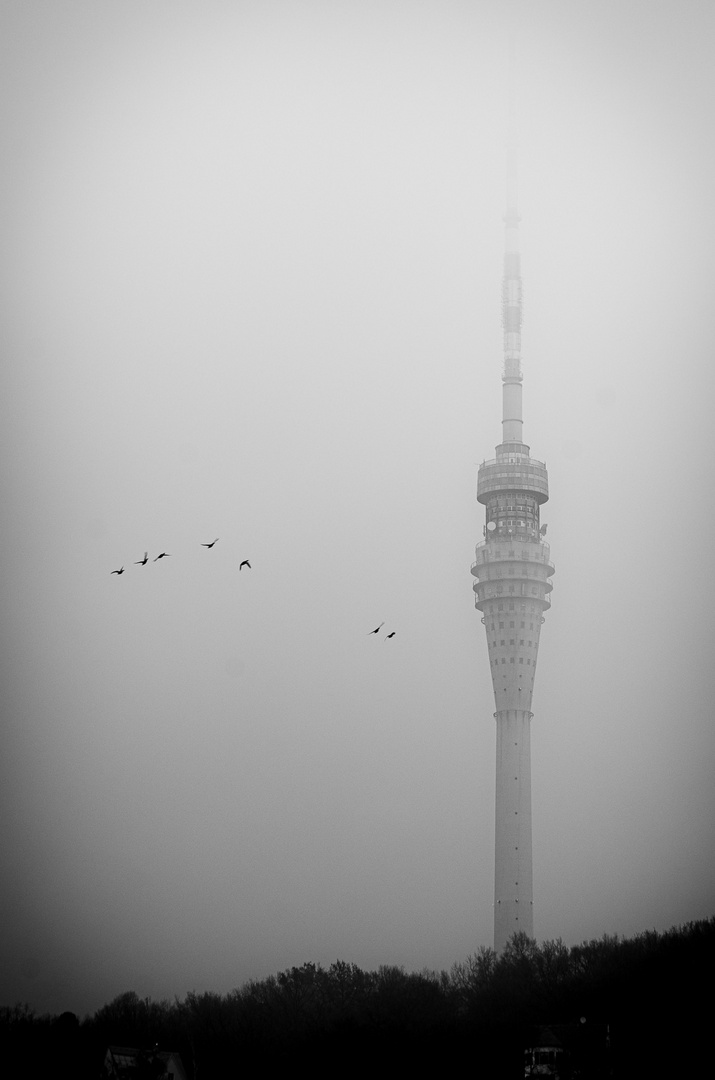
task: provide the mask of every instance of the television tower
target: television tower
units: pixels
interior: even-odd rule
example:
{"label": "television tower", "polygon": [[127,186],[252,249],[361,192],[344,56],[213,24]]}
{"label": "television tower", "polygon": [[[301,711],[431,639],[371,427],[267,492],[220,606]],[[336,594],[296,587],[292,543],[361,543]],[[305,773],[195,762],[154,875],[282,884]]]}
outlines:
{"label": "television tower", "polygon": [[477,499],[486,509],[484,539],[476,546],[476,560],[473,566],[475,602],[486,631],[496,709],[496,794],[494,947],[499,952],[516,931],[533,937],[533,907],[530,730],[532,697],[541,625],[550,604],[552,566],[549,546],[543,539],[547,527],[540,525],[540,506],[549,499],[546,464],[530,457],[530,447],[522,441],[522,383],[521,360],[522,291],[520,268],[514,93],[511,88],[507,147],[505,245],[502,297],[503,351],[503,404],[502,437],[494,459],[482,462],[478,470]]}

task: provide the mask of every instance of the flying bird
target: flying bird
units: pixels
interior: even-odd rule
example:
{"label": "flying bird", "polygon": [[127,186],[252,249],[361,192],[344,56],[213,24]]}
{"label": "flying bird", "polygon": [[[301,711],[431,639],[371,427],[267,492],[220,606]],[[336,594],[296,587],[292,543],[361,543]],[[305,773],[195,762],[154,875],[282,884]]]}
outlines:
{"label": "flying bird", "polygon": [[165,557],[171,557],[169,553],[163,552],[156,557],[153,561],[157,561],[164,558]]}
{"label": "flying bird", "polygon": [[112,571],[111,574],[115,574],[120,575],[124,572],[124,567],[120,568],[122,569]]}
{"label": "flying bird", "polygon": [[396,632],[393,631],[388,634],[385,639],[386,640],[390,639],[394,637]]}
{"label": "flying bird", "polygon": [[145,552],[145,554],[143,560],[135,561],[135,565],[146,565],[146,564],[148,560],[148,552]]}
{"label": "flying bird", "polygon": [[220,538],[216,538],[213,542],[209,543],[203,543],[200,545],[210,549],[215,545],[215,543],[219,541],[217,540]]}
{"label": "flying bird", "polygon": [[375,634],[377,634],[381,628],[384,624],[384,620],[381,624],[367,635],[368,636]]}
{"label": "flying bird", "polygon": [[239,567],[239,571],[241,570],[243,566],[247,566],[250,570],[252,568],[250,563],[248,559],[245,559],[240,563]]}

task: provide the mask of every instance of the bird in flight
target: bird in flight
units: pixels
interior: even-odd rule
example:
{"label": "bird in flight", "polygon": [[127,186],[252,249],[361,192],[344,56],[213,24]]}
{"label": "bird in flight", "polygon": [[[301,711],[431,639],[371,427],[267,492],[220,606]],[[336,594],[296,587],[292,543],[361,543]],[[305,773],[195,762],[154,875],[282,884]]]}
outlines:
{"label": "bird in flight", "polygon": [[115,574],[120,575],[124,572],[124,567],[120,568],[122,569],[112,571],[111,574]]}
{"label": "bird in flight", "polygon": [[162,552],[152,561],[157,561],[164,558],[165,557],[172,557],[168,554],[170,553]]}
{"label": "bird in flight", "polygon": [[381,628],[384,624],[384,620],[382,623],[367,635],[368,636],[370,636],[374,634],[377,634]]}
{"label": "bird in flight", "polygon": [[145,554],[143,560],[135,561],[135,565],[145,565],[148,561],[148,552],[145,552]]}
{"label": "bird in flight", "polygon": [[218,540],[220,538],[216,538],[213,542],[209,543],[203,543],[200,545],[210,549],[215,545],[215,544]]}
{"label": "bird in flight", "polygon": [[393,631],[386,635],[385,641],[394,637],[396,632]]}
{"label": "bird in flight", "polygon": [[247,566],[250,570],[252,568],[250,563],[248,559],[245,559],[240,563],[239,567],[239,571],[241,570],[243,566]]}

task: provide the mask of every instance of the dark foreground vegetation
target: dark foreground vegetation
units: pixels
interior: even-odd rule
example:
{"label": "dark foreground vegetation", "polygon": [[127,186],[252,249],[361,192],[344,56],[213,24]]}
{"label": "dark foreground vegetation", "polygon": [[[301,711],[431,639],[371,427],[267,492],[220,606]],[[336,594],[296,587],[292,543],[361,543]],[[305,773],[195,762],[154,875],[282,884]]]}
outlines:
{"label": "dark foreground vegetation", "polygon": [[183,1000],[153,1001],[128,991],[80,1022],[71,1012],[57,1017],[35,1015],[26,1005],[0,1008],[0,1062],[18,1061],[19,1070],[5,1075],[98,1080],[108,1044],[179,1051],[190,1080],[279,1075],[304,1068],[313,1076],[400,1076],[415,1072],[490,1078],[523,1077],[523,1047],[533,1045],[539,1026],[575,1025],[574,1029],[594,1032],[592,1052],[571,1068],[582,1078],[705,1077],[712,1021],[712,979],[715,968],[715,917],[663,933],[645,932],[631,939],[606,937],[569,948],[559,940],[540,944],[516,935],[500,956],[485,947],[447,972],[408,973],[394,966],[368,972],[339,960],[326,969],[310,962],[225,994],[190,992]]}

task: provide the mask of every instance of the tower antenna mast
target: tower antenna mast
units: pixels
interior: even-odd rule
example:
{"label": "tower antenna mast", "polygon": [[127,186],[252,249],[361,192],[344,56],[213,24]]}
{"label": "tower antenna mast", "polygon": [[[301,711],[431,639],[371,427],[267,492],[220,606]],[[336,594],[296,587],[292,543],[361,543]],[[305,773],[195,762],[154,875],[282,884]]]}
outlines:
{"label": "tower antenna mast", "polygon": [[506,152],[506,179],[505,244],[502,289],[503,354],[504,360],[502,376],[503,384],[503,409],[504,441],[521,441],[522,431],[522,408],[521,331],[523,315],[523,297],[520,261],[518,191],[516,104],[516,71],[515,42],[513,32],[509,40],[508,117]]}

